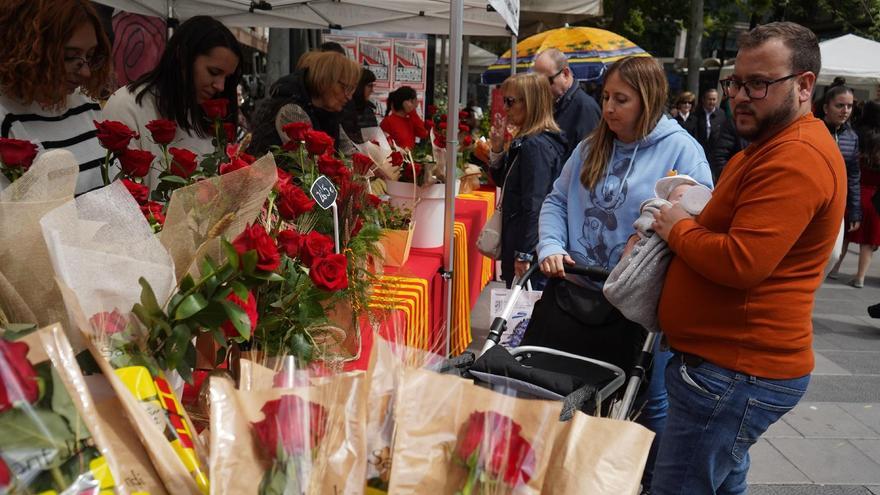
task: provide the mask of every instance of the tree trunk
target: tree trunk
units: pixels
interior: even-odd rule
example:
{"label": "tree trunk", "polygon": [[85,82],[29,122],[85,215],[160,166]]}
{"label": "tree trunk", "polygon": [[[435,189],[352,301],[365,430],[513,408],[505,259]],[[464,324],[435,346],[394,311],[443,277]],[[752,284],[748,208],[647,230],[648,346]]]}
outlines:
{"label": "tree trunk", "polygon": [[691,0],[691,20],[688,32],[688,73],[687,84],[688,90],[697,95],[700,95],[700,68],[702,64],[702,39],[704,27],[704,0]]}

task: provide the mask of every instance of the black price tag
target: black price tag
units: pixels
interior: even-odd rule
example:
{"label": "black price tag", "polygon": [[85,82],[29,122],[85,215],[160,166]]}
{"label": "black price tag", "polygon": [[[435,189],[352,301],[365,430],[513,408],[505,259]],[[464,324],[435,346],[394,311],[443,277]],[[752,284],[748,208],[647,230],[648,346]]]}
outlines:
{"label": "black price tag", "polygon": [[321,174],[311,187],[310,192],[313,198],[320,207],[325,210],[329,209],[335,202],[338,194],[337,189],[330,179]]}

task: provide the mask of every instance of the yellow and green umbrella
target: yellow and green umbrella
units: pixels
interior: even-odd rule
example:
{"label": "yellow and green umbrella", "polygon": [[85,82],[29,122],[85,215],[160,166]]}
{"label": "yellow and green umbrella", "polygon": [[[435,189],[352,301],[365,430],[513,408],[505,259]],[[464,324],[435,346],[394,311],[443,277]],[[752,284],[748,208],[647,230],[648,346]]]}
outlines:
{"label": "yellow and green umbrella", "polygon": [[[583,27],[562,27],[537,34],[517,43],[517,72],[527,71],[533,66],[534,58],[541,52],[550,48],[555,48],[565,53],[575,78],[584,81],[598,80],[602,77],[607,66],[626,56],[638,56],[651,57],[648,53],[627,39],[615,33],[597,28]],[[487,84],[499,84],[510,75],[511,65],[511,53],[509,49],[482,75],[482,83]]]}

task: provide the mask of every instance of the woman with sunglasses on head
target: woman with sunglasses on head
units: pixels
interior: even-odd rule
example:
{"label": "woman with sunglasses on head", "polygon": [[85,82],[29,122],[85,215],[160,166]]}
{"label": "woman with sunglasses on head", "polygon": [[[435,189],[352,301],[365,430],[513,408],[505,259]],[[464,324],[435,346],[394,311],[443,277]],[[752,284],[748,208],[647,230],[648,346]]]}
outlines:
{"label": "woman with sunglasses on head", "polygon": [[[132,145],[161,156],[161,148],[151,140],[151,135],[145,126],[153,120],[163,119],[175,122],[177,127],[172,146],[187,149],[199,155],[210,154],[214,149],[212,139],[214,135],[212,120],[206,116],[200,104],[210,99],[227,99],[228,122],[236,123],[238,110],[237,88],[241,74],[242,51],[238,42],[229,29],[212,17],[196,16],[185,21],[174,31],[156,68],[114,93],[104,108],[105,119],[123,122],[141,136]],[[147,185],[155,189],[160,171],[155,166],[147,177]]]}
{"label": "woman with sunglasses on head", "polygon": [[110,78],[109,56],[110,44],[93,7],[88,0],[6,0],[0,6],[0,62],[0,137],[30,141],[38,147],[38,152],[61,148],[71,152],[79,164],[80,172],[75,193],[79,194],[103,186],[100,170],[105,154],[96,137],[93,120],[102,120],[100,105],[96,102],[106,88]]}
{"label": "woman with sunglasses on head", "polygon": [[[642,202],[655,195],[654,187],[658,180],[672,174],[686,174],[705,186],[713,187],[708,161],[700,144],[672,119],[663,114],[669,86],[660,64],[654,58],[626,57],[616,62],[606,73],[602,95],[602,117],[596,129],[574,149],[542,207],[539,221],[540,239],[537,250],[542,272],[551,278],[531,318],[537,319],[545,300],[557,302],[565,293],[576,302],[573,306],[594,308],[589,315],[590,326],[585,326],[579,318],[566,313],[553,315],[554,328],[526,333],[521,344],[551,347],[576,354],[587,354],[630,370],[641,345],[639,340],[644,331],[639,325],[628,321],[601,294],[602,284],[564,274],[564,265],[578,264],[612,270],[619,261],[632,235],[631,227],[640,214]],[[659,351],[658,338],[650,381],[639,422],[657,433],[643,478],[643,486],[650,486],[657,441],[665,426],[667,403],[663,371],[671,353]]]}
{"label": "woman with sunglasses on head", "polygon": [[[502,188],[501,207],[502,223],[501,259],[502,277],[510,288],[515,276],[521,276],[534,260],[538,237],[538,220],[542,204],[562,168],[568,144],[553,117],[553,95],[547,78],[536,73],[522,73],[506,79],[501,88],[508,123],[517,129],[506,152],[500,153],[504,138],[504,128],[494,129],[491,135],[493,153],[489,171],[496,184]],[[533,287],[541,289],[546,281],[541,277],[535,276],[531,279]]]}
{"label": "woman with sunglasses on head", "polygon": [[408,86],[403,86],[388,94],[386,114],[380,125],[382,129],[399,148],[412,149],[416,143],[416,138],[423,139],[428,138],[428,132],[422,119],[417,113],[418,101],[416,91]]}
{"label": "woman with sunglasses on head", "polygon": [[258,155],[268,152],[273,145],[281,145],[290,140],[282,128],[287,124],[295,122],[306,122],[316,130],[324,132],[334,139],[336,151],[351,156],[356,150],[353,144],[341,127],[343,107],[351,100],[361,76],[361,67],[355,62],[340,53],[329,51],[315,51],[304,54],[299,61],[295,72],[278,80],[271,86],[268,97],[258,104],[252,120],[254,128],[250,153]]}

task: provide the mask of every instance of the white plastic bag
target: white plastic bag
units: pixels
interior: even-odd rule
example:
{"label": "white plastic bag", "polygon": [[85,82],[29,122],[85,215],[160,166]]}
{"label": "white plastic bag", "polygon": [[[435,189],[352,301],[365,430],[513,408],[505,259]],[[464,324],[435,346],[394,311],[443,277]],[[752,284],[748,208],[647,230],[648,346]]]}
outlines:
{"label": "white plastic bag", "polygon": [[[529,322],[534,305],[541,297],[542,291],[521,291],[510,316],[507,320],[507,329],[504,333],[501,338],[500,344],[507,348],[513,348],[518,346],[524,334]],[[491,289],[490,296],[490,316],[492,320],[497,317],[501,316],[504,307],[507,303],[512,290],[501,288]]]}

